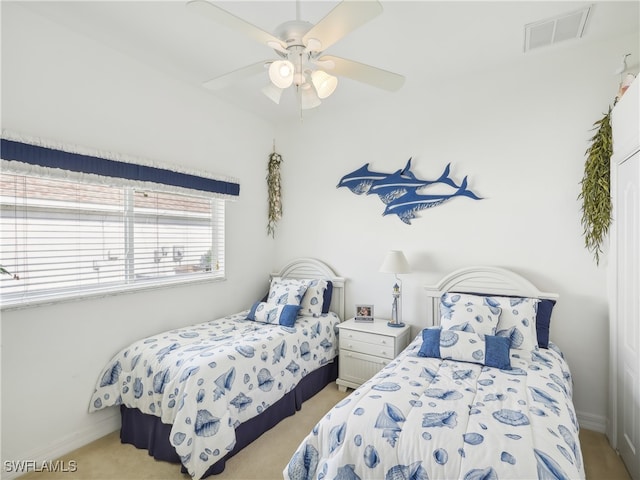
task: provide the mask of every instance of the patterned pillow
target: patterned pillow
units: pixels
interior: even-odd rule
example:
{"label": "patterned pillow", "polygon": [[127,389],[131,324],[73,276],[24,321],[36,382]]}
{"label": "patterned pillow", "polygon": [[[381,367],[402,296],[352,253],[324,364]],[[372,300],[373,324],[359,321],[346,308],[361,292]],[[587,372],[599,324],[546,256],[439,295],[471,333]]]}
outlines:
{"label": "patterned pillow", "polygon": [[267,300],[267,302],[278,305],[300,305],[303,297],[307,289],[307,283],[303,281],[291,279],[274,279],[272,280]]}
{"label": "patterned pillow", "polygon": [[322,279],[314,279],[308,281],[308,286],[301,303],[300,315],[318,317],[323,313],[324,295],[327,288],[327,281]]}
{"label": "patterned pillow", "polygon": [[262,323],[273,324],[277,324],[285,326],[292,327],[295,323],[296,318],[301,307],[297,305],[279,305],[263,302],[255,302],[247,316],[247,319]]}
{"label": "patterned pillow", "polygon": [[481,297],[470,295],[446,292],[441,296],[440,307],[440,325],[443,330],[452,330],[476,333],[480,335],[495,335],[497,325],[500,317],[501,311],[500,307],[484,304]]}
{"label": "patterned pillow", "polygon": [[438,327],[432,327],[422,330],[423,343],[418,353],[419,356],[447,359],[484,365],[501,369],[511,369],[509,353],[509,338],[489,335],[481,336],[475,333],[462,331],[444,330]]}
{"label": "patterned pillow", "polygon": [[299,280],[274,277],[272,282],[277,282],[284,285],[296,285],[302,283],[306,284],[307,288],[300,303],[301,306],[300,315],[307,316],[319,317],[322,313],[326,313],[324,308],[327,300],[328,281],[323,279],[303,279]]}
{"label": "patterned pillow", "polygon": [[502,310],[496,331],[496,335],[510,338],[511,344],[511,348],[516,349],[529,351],[538,349],[538,338],[536,326],[536,321],[539,299],[531,298],[488,296],[484,298],[485,303],[501,308]]}

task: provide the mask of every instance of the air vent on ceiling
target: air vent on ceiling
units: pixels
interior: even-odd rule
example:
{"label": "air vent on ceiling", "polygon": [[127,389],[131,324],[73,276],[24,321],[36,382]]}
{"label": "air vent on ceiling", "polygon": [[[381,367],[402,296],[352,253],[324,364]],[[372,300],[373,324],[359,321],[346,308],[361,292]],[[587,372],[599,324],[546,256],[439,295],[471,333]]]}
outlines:
{"label": "air vent on ceiling", "polygon": [[567,40],[581,38],[584,33],[587,20],[593,6],[589,5],[579,10],[557,16],[553,18],[532,23],[525,25],[525,52],[534,49],[558,43]]}

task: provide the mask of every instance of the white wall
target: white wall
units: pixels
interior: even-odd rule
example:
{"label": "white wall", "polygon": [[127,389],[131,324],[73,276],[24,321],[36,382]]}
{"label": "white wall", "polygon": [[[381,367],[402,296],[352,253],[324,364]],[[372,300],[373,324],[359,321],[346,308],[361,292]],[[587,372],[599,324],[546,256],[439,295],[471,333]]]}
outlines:
{"label": "white wall", "polygon": [[[313,255],[327,260],[339,274],[348,278],[346,301],[351,314],[356,303],[374,303],[376,314],[389,317],[393,276],[377,273],[387,249],[403,249],[414,271],[404,277],[404,320],[414,325],[416,334],[427,309],[423,285],[433,283],[455,269],[476,264],[508,267],[530,279],[540,289],[561,294],[553,318],[551,337],[565,352],[575,378],[575,403],[583,426],[604,431],[607,397],[608,321],[605,278],[606,260],[598,267],[583,246],[579,195],[586,149],[593,122],[602,117],[617,92],[618,77],[611,75],[620,52],[637,52],[638,34],[601,44],[575,43],[563,47],[523,56],[519,63],[470,75],[461,79],[443,79],[429,83],[412,84],[410,78],[403,90],[337,118],[316,114],[282,128],[279,134],[283,164],[284,217],[277,233],[277,258],[281,261],[292,256]],[[469,188],[484,198],[478,201],[462,197],[423,212],[408,226],[394,216],[382,217],[383,205],[375,196],[359,196],[336,186],[341,177],[370,161],[370,169],[389,173],[403,167],[412,156],[413,171],[419,178],[437,179],[447,163],[452,161],[452,175],[459,181],[468,174]]]}
{"label": "white wall", "polygon": [[2,460],[53,458],[118,428],[119,412],[114,408],[89,415],[88,406],[100,370],[117,351],[139,337],[242,310],[263,292],[273,265],[274,241],[266,235],[266,186],[264,180],[268,155],[272,148],[272,127],[264,122],[223,105],[196,88],[187,87],[86,38],[80,37],[14,4],[2,5],[2,127],[19,133],[114,152],[237,178],[242,188],[239,199],[227,205],[227,281],[174,288],[2,312]]}
{"label": "white wall", "polygon": [[[578,195],[589,131],[614,97],[618,79],[610,74],[621,54],[638,47],[638,35],[596,45],[576,42],[569,47],[523,57],[521,63],[455,80],[433,78],[431,83],[412,84],[374,104],[361,106],[337,118],[317,115],[279,127],[276,137],[283,162],[284,217],[278,227],[275,242],[266,236],[266,155],[271,151],[273,128],[260,120],[226,107],[200,91],[180,84],[86,38],[81,38],[17,7],[4,4],[2,12],[2,127],[24,133],[237,177],[241,185],[240,199],[228,206],[228,281],[5,312],[2,317],[2,459],[30,459],[63,452],[117,427],[117,412],[86,413],[98,372],[115,351],[143,335],[239,310],[261,295],[268,271],[295,256],[323,258],[347,279],[347,304],[352,314],[354,303],[374,303],[378,315],[389,316],[392,278],[377,271],[388,248],[403,248],[415,272],[404,277],[404,319],[419,329],[426,308],[422,287],[459,267],[482,263],[510,268],[530,278],[539,288],[562,295],[553,318],[552,337],[565,351],[575,377],[575,402],[584,426],[605,430],[608,342],[605,264],[597,268],[583,244]],[[381,217],[382,205],[376,198],[358,196],[335,186],[342,176],[369,161],[374,169],[390,172],[402,167],[413,156],[413,171],[422,178],[437,178],[448,161],[457,180],[468,174],[470,188],[485,198],[477,202],[462,197],[422,213],[409,227],[393,217]],[[264,283],[254,272],[265,272]]]}

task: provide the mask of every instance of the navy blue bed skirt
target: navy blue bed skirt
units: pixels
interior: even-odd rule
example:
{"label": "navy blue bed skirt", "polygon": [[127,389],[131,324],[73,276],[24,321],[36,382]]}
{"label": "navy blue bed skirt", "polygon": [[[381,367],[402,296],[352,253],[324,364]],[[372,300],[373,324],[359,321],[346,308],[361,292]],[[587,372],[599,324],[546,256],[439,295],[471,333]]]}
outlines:
{"label": "navy blue bed skirt", "polygon": [[[226,461],[264,433],[273,427],[285,418],[293,415],[302,408],[302,403],[316,394],[326,386],[337,378],[338,370],[338,361],[337,356],[334,361],[306,375],[295,388],[271,406],[261,414],[239,425],[235,430],[236,438],[236,444],[233,450],[207,470],[204,477],[224,472]],[[171,425],[162,423],[160,418],[145,414],[135,408],[129,408],[121,405],[122,426],[120,434],[121,442],[133,445],[138,448],[147,450],[155,459],[174,463],[180,463],[180,459],[174,448],[169,442]],[[182,466],[182,472],[186,474],[186,469]]]}

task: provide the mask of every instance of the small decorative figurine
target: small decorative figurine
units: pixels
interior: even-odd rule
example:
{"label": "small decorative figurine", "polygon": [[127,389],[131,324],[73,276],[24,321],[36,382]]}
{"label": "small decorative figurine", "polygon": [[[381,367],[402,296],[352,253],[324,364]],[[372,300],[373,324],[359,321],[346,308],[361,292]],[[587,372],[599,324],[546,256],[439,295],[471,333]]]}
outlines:
{"label": "small decorative figurine", "polygon": [[392,306],[391,321],[387,324],[392,327],[403,327],[404,323],[400,322],[399,319],[401,316],[399,311],[400,309],[400,287],[397,282],[393,288],[392,296],[393,298]]}

